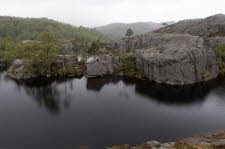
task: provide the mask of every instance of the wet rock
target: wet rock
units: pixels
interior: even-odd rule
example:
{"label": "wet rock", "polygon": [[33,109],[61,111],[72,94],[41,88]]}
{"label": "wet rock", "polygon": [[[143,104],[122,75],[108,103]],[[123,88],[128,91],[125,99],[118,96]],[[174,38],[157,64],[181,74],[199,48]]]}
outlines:
{"label": "wet rock", "polygon": [[100,55],[98,58],[87,63],[87,77],[99,76],[106,75],[112,75],[114,74],[116,70],[120,65],[119,59],[116,57],[111,56],[107,55]]}
{"label": "wet rock", "polygon": [[202,38],[198,36],[194,36],[186,34],[155,34],[148,35],[151,40],[152,41],[148,43],[150,48],[136,51],[136,57],[137,67],[141,72],[142,70],[148,79],[154,81],[158,83],[162,83],[174,85],[180,85],[193,84],[199,82],[206,81],[217,77],[219,73],[219,69],[217,63],[216,57],[214,53],[210,47],[205,46]]}

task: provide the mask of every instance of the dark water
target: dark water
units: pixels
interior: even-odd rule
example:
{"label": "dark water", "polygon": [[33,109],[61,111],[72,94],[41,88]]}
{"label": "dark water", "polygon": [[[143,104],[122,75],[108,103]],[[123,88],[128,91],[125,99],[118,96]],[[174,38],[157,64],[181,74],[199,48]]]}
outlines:
{"label": "dark water", "polygon": [[92,149],[103,149],[104,147],[119,144],[130,144],[134,145],[142,143],[149,140],[168,141],[173,141],[185,137],[203,133],[225,130],[225,85],[224,81],[215,81],[203,86],[199,86],[180,88],[175,87],[173,88],[157,86],[145,81],[138,81],[130,82],[121,80],[117,78],[109,78],[88,80],[85,78],[51,82],[47,83],[37,82],[33,85],[14,81],[7,78],[2,73],[0,76],[0,145],[6,149],[74,149],[81,145],[87,145]]}

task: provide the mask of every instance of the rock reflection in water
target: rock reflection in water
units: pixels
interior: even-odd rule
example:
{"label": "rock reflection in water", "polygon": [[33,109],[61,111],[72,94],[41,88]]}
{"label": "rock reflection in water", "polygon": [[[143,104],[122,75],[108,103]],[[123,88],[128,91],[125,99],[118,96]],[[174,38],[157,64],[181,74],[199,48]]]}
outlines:
{"label": "rock reflection in water", "polygon": [[[225,81],[221,81],[221,77],[220,79],[210,81],[206,83],[203,83],[195,85],[189,85],[181,87],[179,86],[172,86],[156,84],[156,83],[144,80],[134,80],[122,79],[118,77],[108,77],[110,76],[102,78],[88,79],[87,82],[87,90],[92,90],[100,92],[103,87],[107,84],[113,83],[115,84],[122,80],[124,84],[129,85],[135,85],[135,91],[136,93],[149,98],[149,99],[166,104],[185,104],[198,103],[203,102],[205,96],[206,97],[210,92],[210,91],[214,89],[222,86],[225,85]],[[224,93],[222,96],[224,96],[225,94],[224,92],[225,88],[225,86],[223,91],[220,90],[221,93]]]}

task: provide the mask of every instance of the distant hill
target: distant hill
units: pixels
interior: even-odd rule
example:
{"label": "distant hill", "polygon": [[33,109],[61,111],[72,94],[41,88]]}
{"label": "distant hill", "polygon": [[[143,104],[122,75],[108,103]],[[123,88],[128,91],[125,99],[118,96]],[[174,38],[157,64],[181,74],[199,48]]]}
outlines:
{"label": "distant hill", "polygon": [[165,26],[168,24],[169,25],[175,23],[173,22],[164,22],[167,24],[162,23],[146,22],[139,22],[135,23],[128,24],[122,23],[116,23],[110,24],[103,26],[97,27],[96,30],[101,32],[102,33],[115,40],[118,40],[124,37],[126,33],[127,29],[131,28],[134,32],[135,35],[145,34],[146,33],[156,30]]}
{"label": "distant hill", "polygon": [[46,18],[22,18],[18,17],[0,16],[0,37],[10,37],[16,40],[37,40],[40,33],[45,31],[49,31],[53,32],[57,35],[60,36],[65,39],[72,40],[74,39],[78,41],[82,41],[86,42],[99,39],[103,36],[102,34],[94,29],[91,29],[82,27],[78,27],[68,24],[63,23],[53,20]]}

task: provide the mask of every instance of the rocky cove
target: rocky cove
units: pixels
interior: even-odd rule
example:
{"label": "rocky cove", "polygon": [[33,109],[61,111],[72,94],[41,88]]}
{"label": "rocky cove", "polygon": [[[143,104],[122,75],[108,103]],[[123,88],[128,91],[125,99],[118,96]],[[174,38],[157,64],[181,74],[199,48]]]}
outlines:
{"label": "rocky cove", "polygon": [[[202,19],[184,20],[143,35],[137,35],[117,41],[99,43],[93,58],[89,61],[81,59],[71,51],[73,49],[72,42],[68,44],[60,43],[56,40],[49,42],[28,40],[17,45],[22,54],[24,49],[28,51],[23,58],[18,51],[12,56],[7,53],[2,57],[0,52],[0,71],[6,71],[0,74],[0,116],[3,122],[0,126],[0,131],[3,135],[0,139],[0,143],[3,147],[15,149],[21,148],[48,149],[49,145],[54,149],[69,148],[77,148],[82,144],[81,149],[89,147],[95,149],[99,148],[120,149],[225,149],[224,132],[199,136],[197,135],[207,132],[215,132],[225,130],[224,111],[224,97],[225,49],[225,15],[218,14]],[[23,138],[27,139],[31,144],[24,142]],[[58,53],[53,50],[60,49]],[[197,137],[186,138],[193,135]],[[139,145],[142,141],[147,143]],[[7,140],[13,140],[14,144]],[[6,56],[8,61],[4,61]]]}
{"label": "rocky cove", "polygon": [[[219,55],[214,49],[221,46],[223,47],[225,42],[225,37],[222,36],[225,32],[225,15],[220,14],[203,19],[182,21],[169,26],[147,34],[133,37],[119,42],[110,43],[107,47],[111,49],[111,54],[105,54],[101,55],[96,59],[83,65],[81,71],[76,58],[71,58],[75,56],[57,56],[56,61],[59,65],[58,69],[62,70],[61,74],[53,74],[53,78],[55,76],[63,76],[65,73],[67,64],[72,64],[72,68],[78,71],[70,72],[70,76],[80,76],[85,75],[91,77],[95,77],[107,75],[126,75],[121,68],[125,70],[125,60],[129,59],[133,61],[135,68],[131,68],[135,78],[137,74],[143,73],[143,77],[147,78],[148,80],[163,84],[176,85],[188,85],[207,81],[218,77],[221,72],[222,75],[223,69],[223,56]],[[38,77],[38,74],[24,74],[28,72],[23,70],[25,69],[20,60],[16,60],[8,71],[8,76],[9,76],[15,79],[24,79]],[[52,74],[43,74],[50,77]],[[208,30],[203,30],[208,27]],[[130,56],[123,56],[128,55]]]}

